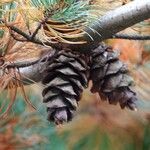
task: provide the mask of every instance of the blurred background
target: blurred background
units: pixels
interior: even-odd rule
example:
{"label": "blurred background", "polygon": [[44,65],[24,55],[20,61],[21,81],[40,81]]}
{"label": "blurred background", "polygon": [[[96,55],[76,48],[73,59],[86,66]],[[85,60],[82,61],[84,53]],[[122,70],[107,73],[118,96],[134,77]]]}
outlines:
{"label": "blurred background", "polygon": [[[109,105],[108,102],[101,101],[99,95],[90,93],[90,87],[84,91],[82,98],[79,104],[79,108],[73,120],[65,125],[60,126],[56,126],[46,120],[47,115],[46,108],[42,102],[41,91],[40,85],[37,84],[26,88],[27,94],[32,103],[36,108],[36,110],[32,110],[28,104],[26,104],[21,95],[18,92],[17,99],[6,119],[0,120],[0,150],[71,150],[150,150],[150,42],[144,41],[134,41],[115,39],[117,40],[109,40],[105,42],[114,47],[114,50],[119,50],[121,54],[120,59],[128,64],[135,81],[135,91],[137,92],[139,100],[138,104],[138,111],[134,112],[126,109],[122,111],[119,106]],[[124,31],[124,33],[135,33],[150,34],[150,20],[149,20]],[[9,100],[4,92],[0,95],[0,106],[3,106],[1,111],[3,112],[6,108],[8,106]],[[112,6],[117,7],[118,3]],[[121,4],[123,0],[119,0]]]}

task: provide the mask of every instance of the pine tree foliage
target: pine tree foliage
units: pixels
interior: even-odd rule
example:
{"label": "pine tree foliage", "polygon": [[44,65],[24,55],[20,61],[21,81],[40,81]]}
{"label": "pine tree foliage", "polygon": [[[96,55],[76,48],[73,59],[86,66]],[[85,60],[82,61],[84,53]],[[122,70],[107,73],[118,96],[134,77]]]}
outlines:
{"label": "pine tree foliage", "polygon": [[[45,46],[45,42],[56,44],[61,43],[66,44],[85,44],[87,41],[80,40],[83,35],[86,34],[92,39],[92,37],[85,31],[88,27],[94,34],[96,31],[90,28],[90,24],[102,13],[98,11],[99,7],[92,5],[93,1],[77,0],[4,0],[0,2],[0,46],[2,61],[2,76],[0,84],[3,90],[8,89],[13,93],[14,93],[8,111],[10,109],[16,97],[17,87],[21,87],[25,99],[29,104],[29,101],[26,97],[23,84],[21,81],[22,77],[18,68],[13,67],[13,68],[4,65],[6,60],[12,64],[16,61],[14,53],[18,53],[21,58],[21,53],[31,54],[29,49],[33,49],[36,54],[38,49],[41,49],[35,44],[34,46],[25,39],[16,33],[12,32],[11,25],[17,26],[22,32],[27,33],[31,39],[37,38],[35,39],[42,41],[43,47]],[[89,81],[92,80],[93,84],[91,91],[94,93],[98,92],[101,98],[109,101],[110,104],[120,104],[121,108],[128,108],[132,110],[136,110],[136,103],[137,99],[136,94],[131,88],[133,81],[130,76],[126,65],[120,61],[118,53],[112,50],[112,48],[100,43],[99,47],[93,50],[88,50],[92,53],[84,54],[80,54],[79,52],[75,52],[70,49],[60,49],[56,56],[53,58],[49,56],[45,63],[46,68],[43,72],[43,76],[41,76],[41,80],[44,87],[42,94],[43,96],[43,101],[47,108],[48,120],[60,124],[72,120],[76,110],[83,91],[87,86]],[[42,59],[43,55],[40,53],[37,59]],[[27,50],[19,52],[23,47]],[[13,47],[16,47],[15,51],[11,51]]]}
{"label": "pine tree foliage", "polygon": [[[95,12],[97,8],[90,5],[89,6],[89,1],[85,1],[65,0],[38,0],[36,1],[34,0],[18,1],[17,0],[9,3],[0,3],[1,7],[2,7],[1,11],[4,12],[4,15],[0,17],[3,19],[21,15],[24,21],[24,24],[28,30],[24,29],[24,32],[34,32],[34,31],[40,24],[40,28],[36,36],[39,39],[43,42],[47,42],[56,43],[56,42],[79,44],[85,43],[87,41],[82,41],[76,40],[81,37],[85,34],[85,28],[96,18],[99,16],[93,13],[93,11]],[[14,23],[14,20],[5,20],[6,23]],[[19,20],[17,23],[14,24],[20,24]],[[9,8],[10,9],[5,9],[5,8]],[[98,14],[98,10],[97,13]]]}

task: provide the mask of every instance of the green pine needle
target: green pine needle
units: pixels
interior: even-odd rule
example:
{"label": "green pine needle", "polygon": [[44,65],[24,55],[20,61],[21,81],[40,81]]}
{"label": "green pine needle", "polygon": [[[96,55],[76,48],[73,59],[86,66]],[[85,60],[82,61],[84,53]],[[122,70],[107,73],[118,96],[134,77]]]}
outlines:
{"label": "green pine needle", "polygon": [[0,19],[3,19],[7,14],[8,16],[7,17],[7,21],[10,22],[15,20],[16,14],[16,13],[11,12],[16,9],[17,3],[15,2],[11,2],[0,6]]}
{"label": "green pine needle", "polygon": [[[65,1],[59,0],[31,0],[31,4],[35,7],[40,8],[44,8],[45,14],[52,14],[49,17],[55,21],[63,22],[67,22],[66,23],[78,20],[88,20],[88,16],[90,16],[90,9],[91,9],[88,1],[80,1],[76,2],[76,0],[63,0]],[[61,5],[63,2],[63,6],[61,8]]]}

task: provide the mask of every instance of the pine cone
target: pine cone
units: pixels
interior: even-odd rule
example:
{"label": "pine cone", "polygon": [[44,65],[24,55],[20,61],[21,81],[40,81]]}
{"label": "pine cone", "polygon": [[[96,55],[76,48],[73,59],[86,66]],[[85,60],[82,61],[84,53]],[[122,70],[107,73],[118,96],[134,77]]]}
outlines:
{"label": "pine cone", "polygon": [[80,55],[76,53],[76,54],[70,51],[62,51],[57,54],[52,63],[49,62],[47,65],[47,69],[45,71],[46,74],[42,82],[46,87],[43,91],[42,95],[43,95],[44,100],[43,98],[44,103],[46,103],[48,115],[48,120],[56,123],[57,124],[62,124],[63,122],[67,122],[71,120],[78,105],[78,101],[80,100],[81,96],[81,94],[84,88],[87,87],[87,66],[85,62],[83,61],[84,59]]}
{"label": "pine cone", "polygon": [[93,82],[93,86],[91,90],[93,93],[98,92],[100,96],[101,96],[103,100],[108,100],[110,104],[115,104],[120,103],[121,108],[125,108],[126,107],[132,110],[135,110],[136,108],[135,102],[137,101],[136,94],[136,93],[131,90],[131,86],[133,82],[132,78],[129,76],[129,72],[126,65],[120,61],[118,56],[119,56],[118,52],[114,51],[113,51],[111,47],[108,47],[103,44],[99,46],[99,47],[92,51],[91,67],[90,74],[90,78],[91,78]]}

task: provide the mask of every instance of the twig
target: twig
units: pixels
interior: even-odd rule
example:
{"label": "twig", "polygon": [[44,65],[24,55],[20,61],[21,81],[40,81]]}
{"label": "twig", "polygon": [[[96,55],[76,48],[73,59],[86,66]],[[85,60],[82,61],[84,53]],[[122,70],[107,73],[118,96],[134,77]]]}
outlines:
{"label": "twig", "polygon": [[[73,50],[79,51],[83,53],[87,53],[88,49],[90,52],[98,43],[102,41],[111,38],[113,34],[114,35],[123,30],[135,24],[150,18],[150,5],[149,0],[143,0],[139,2],[139,0],[135,0],[135,1],[129,3],[116,9],[109,12],[94,22],[92,26],[91,24],[90,28],[94,29],[92,30],[91,31],[88,27],[85,31],[85,33],[80,39],[79,37],[78,41],[87,41],[87,43],[83,44],[69,44],[63,43],[57,42],[59,43],[53,43],[49,41],[47,42],[42,42],[39,38],[38,40],[35,36],[38,29],[38,27],[36,31],[33,35],[29,35],[22,31],[17,28],[17,27],[9,25],[10,29],[21,35],[25,38],[28,40],[26,41],[32,42],[37,44],[50,46],[56,49],[61,49],[65,47],[69,48]],[[90,37],[89,39],[89,34],[93,39],[92,41]],[[93,32],[93,31],[94,30],[97,32]]]}
{"label": "twig", "polygon": [[13,32],[10,28],[9,32],[10,30],[10,35],[17,41],[23,42],[27,42],[27,40],[25,39],[18,38]]}
{"label": "twig", "polygon": [[59,43],[58,41],[58,43],[44,42],[43,42],[31,35],[26,34],[26,33],[14,26],[9,26],[10,29],[19,34],[25,38],[26,38],[27,41],[30,42],[37,44],[50,46],[56,49],[61,49],[65,46],[63,46],[64,44],[63,43]]}
{"label": "twig", "polygon": [[31,37],[31,39],[34,39],[41,27],[43,23],[42,21],[41,23],[39,23],[38,27],[36,29],[33,33]]}
{"label": "twig", "polygon": [[35,64],[39,62],[40,60],[41,59],[36,59],[38,60],[30,61],[16,62],[14,62],[9,64],[8,63],[6,67],[9,68],[21,68],[30,66]]}
{"label": "twig", "polygon": [[147,35],[135,35],[121,34],[116,34],[111,37],[114,39],[121,39],[134,40],[150,40],[150,35],[145,36]]}

